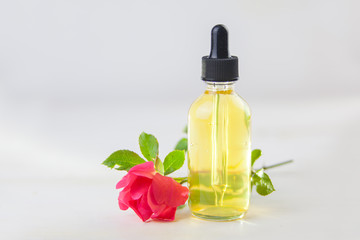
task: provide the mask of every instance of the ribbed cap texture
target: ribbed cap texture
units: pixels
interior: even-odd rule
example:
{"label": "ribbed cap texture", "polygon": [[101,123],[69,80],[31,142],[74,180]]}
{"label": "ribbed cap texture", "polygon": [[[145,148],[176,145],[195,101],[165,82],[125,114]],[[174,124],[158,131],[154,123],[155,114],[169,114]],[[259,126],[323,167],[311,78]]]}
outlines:
{"label": "ribbed cap texture", "polygon": [[207,81],[221,82],[230,81],[235,81],[237,80],[239,76],[238,71],[238,59],[236,56],[232,56],[228,58],[218,59],[220,58],[209,58],[208,56],[204,56],[203,58],[202,56],[202,80]]}

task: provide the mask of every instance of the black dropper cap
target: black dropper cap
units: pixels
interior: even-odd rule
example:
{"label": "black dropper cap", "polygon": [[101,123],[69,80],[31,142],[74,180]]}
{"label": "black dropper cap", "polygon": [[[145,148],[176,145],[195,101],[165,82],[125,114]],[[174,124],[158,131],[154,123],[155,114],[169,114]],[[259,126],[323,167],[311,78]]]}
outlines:
{"label": "black dropper cap", "polygon": [[228,49],[228,31],[224,25],[217,25],[212,28],[211,35],[211,51],[209,56],[204,56],[202,59],[202,80],[206,81],[219,82],[223,82],[236,81],[238,78],[238,58],[235,56],[230,56]]}

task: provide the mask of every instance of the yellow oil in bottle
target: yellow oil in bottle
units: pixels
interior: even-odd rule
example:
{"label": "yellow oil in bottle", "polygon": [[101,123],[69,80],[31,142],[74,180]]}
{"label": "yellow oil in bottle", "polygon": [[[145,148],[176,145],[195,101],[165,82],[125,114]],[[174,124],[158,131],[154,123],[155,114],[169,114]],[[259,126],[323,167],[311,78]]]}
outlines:
{"label": "yellow oil in bottle", "polygon": [[189,207],[194,215],[202,218],[216,220],[230,220],[243,217],[249,207],[250,193],[251,188],[250,183],[250,176],[251,168],[250,163],[251,153],[250,112],[247,103],[239,96],[235,92],[233,83],[228,82],[226,83],[208,83],[206,91],[193,103],[189,111],[188,124],[188,165],[189,169],[188,184],[190,192],[189,203]]}

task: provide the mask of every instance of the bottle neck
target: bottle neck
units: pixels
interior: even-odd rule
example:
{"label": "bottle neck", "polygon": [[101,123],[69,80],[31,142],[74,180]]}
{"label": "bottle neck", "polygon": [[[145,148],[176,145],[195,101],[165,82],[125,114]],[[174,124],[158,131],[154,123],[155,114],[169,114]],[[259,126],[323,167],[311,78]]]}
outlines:
{"label": "bottle neck", "polygon": [[234,92],[235,88],[235,81],[230,81],[232,82],[206,82],[206,89],[205,93],[217,93],[230,94]]}

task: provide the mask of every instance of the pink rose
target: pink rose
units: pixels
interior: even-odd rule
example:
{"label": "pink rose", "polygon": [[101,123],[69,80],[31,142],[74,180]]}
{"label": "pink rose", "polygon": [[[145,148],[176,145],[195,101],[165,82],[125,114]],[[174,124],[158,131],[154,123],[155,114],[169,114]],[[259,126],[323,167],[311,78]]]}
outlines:
{"label": "pink rose", "polygon": [[135,212],[144,222],[150,218],[165,221],[173,221],[175,217],[175,213],[178,206],[183,205],[187,200],[189,191],[187,187],[182,186],[173,179],[162,175],[156,172],[154,166],[154,162],[145,162],[131,168],[127,174],[120,180],[116,186],[116,189],[123,188],[119,195],[118,202],[121,210],[127,210],[130,206]]}

